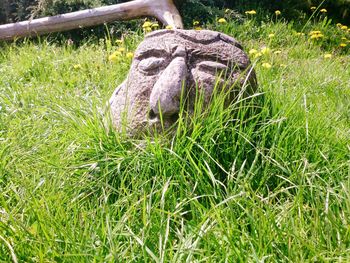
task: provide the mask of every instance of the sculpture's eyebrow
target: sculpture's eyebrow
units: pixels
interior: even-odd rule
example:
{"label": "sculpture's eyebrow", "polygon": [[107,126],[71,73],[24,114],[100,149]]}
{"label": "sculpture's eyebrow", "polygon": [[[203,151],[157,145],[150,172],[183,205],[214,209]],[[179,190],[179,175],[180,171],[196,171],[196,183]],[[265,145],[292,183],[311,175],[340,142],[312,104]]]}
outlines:
{"label": "sculpture's eyebrow", "polygon": [[242,62],[231,59],[233,58],[225,57],[221,57],[218,53],[215,57],[213,54],[201,54],[199,55],[197,54],[192,57],[191,55],[191,58],[190,63],[192,63],[197,60],[206,61],[214,61],[217,63],[219,63],[226,66],[228,69],[232,69],[236,68],[240,70],[244,70],[246,67],[245,62]]}
{"label": "sculpture's eyebrow", "polygon": [[199,59],[204,60],[213,61],[221,63],[227,66],[232,68],[238,66],[238,68],[243,69],[247,66],[248,61],[244,60],[242,56],[242,59],[235,60],[234,61],[233,56],[220,54],[216,52],[204,52],[201,50],[192,50],[194,51],[190,53],[190,60],[194,61],[195,60]]}
{"label": "sculpture's eyebrow", "polygon": [[214,61],[227,65],[231,63],[232,63],[232,59],[226,58],[221,55],[217,53],[213,53],[203,52],[200,50],[194,50],[194,51],[190,53],[190,60],[195,60],[199,59],[203,60]]}
{"label": "sculpture's eyebrow", "polygon": [[135,58],[139,60],[140,60],[152,57],[160,57],[158,58],[170,56],[170,53],[165,49],[156,49],[152,48],[154,49],[148,49],[141,52],[137,54]]}

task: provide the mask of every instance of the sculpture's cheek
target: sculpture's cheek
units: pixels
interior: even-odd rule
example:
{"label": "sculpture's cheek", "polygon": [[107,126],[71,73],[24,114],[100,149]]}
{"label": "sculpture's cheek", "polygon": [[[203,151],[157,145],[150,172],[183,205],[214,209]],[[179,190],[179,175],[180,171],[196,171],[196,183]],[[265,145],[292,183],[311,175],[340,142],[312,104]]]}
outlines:
{"label": "sculpture's cheek", "polygon": [[122,123],[125,123],[125,126],[131,129],[140,129],[145,126],[145,122],[148,117],[147,113],[149,112],[149,99],[152,89],[158,78],[158,76],[146,76],[136,68],[132,67],[129,74],[128,78],[117,88],[112,97],[110,101],[111,109],[113,120],[113,124],[117,127],[121,127]]}
{"label": "sculpture's cheek", "polygon": [[191,83],[188,84],[191,86],[191,93],[195,94],[198,91],[203,92],[203,94],[205,102],[209,102],[210,99],[213,93],[215,87],[221,89],[224,85],[225,87],[225,81],[220,77],[220,73],[215,73],[215,71],[212,73],[207,72],[202,70],[198,68],[195,68],[191,70]]}

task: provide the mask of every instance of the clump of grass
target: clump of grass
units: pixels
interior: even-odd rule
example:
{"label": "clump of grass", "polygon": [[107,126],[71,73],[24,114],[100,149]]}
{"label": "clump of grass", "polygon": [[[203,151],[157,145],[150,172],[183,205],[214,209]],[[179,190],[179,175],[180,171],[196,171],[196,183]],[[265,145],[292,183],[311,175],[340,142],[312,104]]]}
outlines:
{"label": "clump of grass", "polygon": [[[253,27],[227,20],[227,24],[211,26],[234,36],[243,43],[247,50],[269,48],[271,52],[262,52],[262,56],[251,55],[258,73],[259,91],[251,100],[240,101],[227,108],[223,106],[225,94],[217,95],[206,112],[198,111],[191,120],[191,127],[180,122],[175,133],[167,137],[160,135],[153,138],[131,139],[116,133],[105,122],[105,104],[114,89],[125,78],[130,62],[124,54],[121,59],[111,61],[107,58],[121,46],[111,37],[99,43],[89,43],[80,47],[60,46],[44,41],[39,43],[9,44],[0,51],[0,199],[0,260],[25,262],[80,262],[153,261],[158,262],[207,261],[211,262],[232,261],[248,262],[253,261],[349,261],[349,231],[350,205],[349,156],[350,92],[348,51],[312,44],[307,41],[308,36],[296,35],[294,26],[279,20],[261,24],[251,22]],[[137,35],[125,36],[122,46],[131,53],[141,38]],[[323,24],[311,21],[308,29],[320,28]],[[335,26],[327,25],[329,32],[337,30]],[[331,50],[332,58],[324,57]],[[262,63],[268,63],[272,67],[264,67]]]}

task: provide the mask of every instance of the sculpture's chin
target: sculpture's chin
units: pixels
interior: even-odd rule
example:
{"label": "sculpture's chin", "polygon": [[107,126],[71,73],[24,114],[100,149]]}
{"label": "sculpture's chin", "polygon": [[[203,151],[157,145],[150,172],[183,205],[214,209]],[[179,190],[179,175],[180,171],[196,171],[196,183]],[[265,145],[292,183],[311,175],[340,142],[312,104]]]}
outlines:
{"label": "sculpture's chin", "polygon": [[176,130],[177,125],[177,121],[165,118],[166,119],[161,119],[157,117],[157,118],[150,119],[146,119],[138,124],[137,126],[128,126],[127,131],[128,135],[135,138],[143,138],[144,135],[149,135],[153,136],[156,134],[167,134]]}
{"label": "sculpture's chin", "polygon": [[150,118],[147,122],[148,128],[152,133],[158,132],[156,133],[162,133],[170,130],[175,128],[177,124],[178,116],[170,116],[172,117],[168,117],[162,118],[158,117],[151,119]]}

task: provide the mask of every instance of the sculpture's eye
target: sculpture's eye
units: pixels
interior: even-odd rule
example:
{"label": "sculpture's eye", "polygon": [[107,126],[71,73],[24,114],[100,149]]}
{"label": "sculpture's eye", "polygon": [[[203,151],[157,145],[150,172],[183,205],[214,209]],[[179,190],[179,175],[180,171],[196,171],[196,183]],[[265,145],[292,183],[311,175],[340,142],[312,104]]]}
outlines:
{"label": "sculpture's eye", "polygon": [[207,61],[202,61],[197,65],[199,69],[201,69],[205,71],[222,71],[228,69],[227,65],[223,64],[219,62]]}
{"label": "sculpture's eye", "polygon": [[150,73],[150,72],[160,68],[164,65],[165,60],[164,58],[160,58],[152,57],[150,58],[144,59],[141,61],[140,62],[138,66],[140,70],[146,72],[146,73]]}

